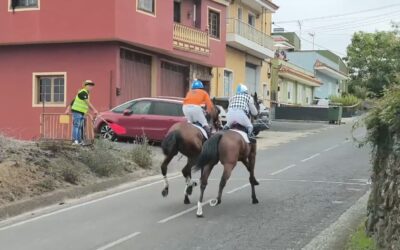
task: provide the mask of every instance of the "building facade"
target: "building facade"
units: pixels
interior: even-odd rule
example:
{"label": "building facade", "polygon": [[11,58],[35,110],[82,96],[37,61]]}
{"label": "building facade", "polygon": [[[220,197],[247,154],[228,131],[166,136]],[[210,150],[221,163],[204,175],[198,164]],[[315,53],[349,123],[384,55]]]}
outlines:
{"label": "building facade", "polygon": [[212,95],[228,97],[233,95],[238,84],[243,83],[247,85],[251,93],[257,92],[259,96],[265,100],[268,99],[270,83],[270,61],[274,55],[273,40],[271,36],[271,15],[279,8],[269,0],[235,0],[230,3],[227,13],[226,48],[226,54],[225,67],[217,67],[213,69],[213,82]]}
{"label": "building facade", "polygon": [[97,83],[91,97],[99,112],[134,98],[148,96],[183,96],[189,87],[189,83],[195,78],[203,81],[209,90],[213,67],[223,67],[225,63],[226,27],[226,9],[228,2],[224,0],[111,0],[107,1],[87,0],[71,0],[67,1],[55,0],[0,0],[0,72],[3,90],[0,97],[4,103],[12,103],[12,109],[2,105],[0,114],[7,118],[0,121],[0,132],[19,138],[29,139],[39,136],[40,113],[58,113],[63,112],[85,80],[90,79]]}
{"label": "building facade", "polygon": [[295,51],[287,53],[287,58],[290,62],[295,64],[309,71],[314,72],[316,77],[321,81],[321,86],[315,90],[315,98],[323,99],[327,99],[331,96],[338,96],[347,91],[346,82],[348,78],[348,74],[346,66],[343,62],[340,57],[329,51],[325,50],[315,50],[311,51]]}

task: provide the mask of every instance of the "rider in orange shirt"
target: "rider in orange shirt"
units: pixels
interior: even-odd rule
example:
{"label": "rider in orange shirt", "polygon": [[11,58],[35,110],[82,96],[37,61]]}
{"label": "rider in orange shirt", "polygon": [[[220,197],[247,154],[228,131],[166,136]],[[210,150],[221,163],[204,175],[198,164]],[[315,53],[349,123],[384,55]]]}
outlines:
{"label": "rider in orange shirt", "polygon": [[212,112],[213,105],[208,93],[204,90],[204,86],[202,82],[198,80],[194,80],[192,84],[191,89],[187,94],[184,100],[183,105],[183,112],[188,121],[192,123],[200,123],[207,133],[209,138],[211,134],[211,131],[203,110],[201,105],[206,105],[208,113]]}

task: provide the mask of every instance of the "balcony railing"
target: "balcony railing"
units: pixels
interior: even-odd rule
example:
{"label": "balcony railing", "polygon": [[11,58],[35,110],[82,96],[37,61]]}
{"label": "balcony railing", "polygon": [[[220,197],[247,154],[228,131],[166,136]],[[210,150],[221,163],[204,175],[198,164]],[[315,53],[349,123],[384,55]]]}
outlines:
{"label": "balcony railing", "polygon": [[178,23],[174,23],[173,38],[174,42],[174,46],[178,49],[186,50],[194,52],[203,53],[209,53],[209,36],[207,32],[194,28],[183,25]]}
{"label": "balcony railing", "polygon": [[255,43],[264,47],[272,50],[273,48],[273,41],[272,37],[267,34],[264,33],[253,26],[238,19],[231,18],[227,18],[227,33],[229,34],[231,33],[239,35]]}

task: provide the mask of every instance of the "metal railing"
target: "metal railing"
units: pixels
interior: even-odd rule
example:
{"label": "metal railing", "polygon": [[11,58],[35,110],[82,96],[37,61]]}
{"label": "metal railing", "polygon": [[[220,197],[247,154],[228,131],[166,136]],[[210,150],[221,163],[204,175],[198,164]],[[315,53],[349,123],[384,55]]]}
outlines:
{"label": "metal railing", "polygon": [[[60,140],[71,141],[73,124],[72,123],[72,117],[73,116],[59,113],[43,113],[41,115],[40,136],[42,140]],[[94,133],[93,122],[92,117],[86,116],[84,129],[83,133],[85,141],[89,142],[94,140]]]}
{"label": "metal railing", "polygon": [[232,18],[227,18],[227,34],[233,33],[239,35],[243,37],[264,47],[272,50],[273,48],[273,38],[267,34],[259,30],[255,27],[238,19]]}
{"label": "metal railing", "polygon": [[208,33],[195,28],[189,27],[178,23],[174,23],[173,38],[176,41],[188,44],[197,46],[208,49],[209,47],[209,37]]}

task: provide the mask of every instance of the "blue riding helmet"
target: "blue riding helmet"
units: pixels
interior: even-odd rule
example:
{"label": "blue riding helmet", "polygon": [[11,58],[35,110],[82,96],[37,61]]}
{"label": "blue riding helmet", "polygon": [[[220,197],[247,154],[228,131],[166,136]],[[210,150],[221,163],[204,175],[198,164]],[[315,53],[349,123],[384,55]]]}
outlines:
{"label": "blue riding helmet", "polygon": [[194,80],[191,87],[193,89],[203,89],[204,87],[203,83],[199,80]]}
{"label": "blue riding helmet", "polygon": [[237,94],[246,93],[248,93],[248,88],[243,84],[239,84],[237,88]]}

